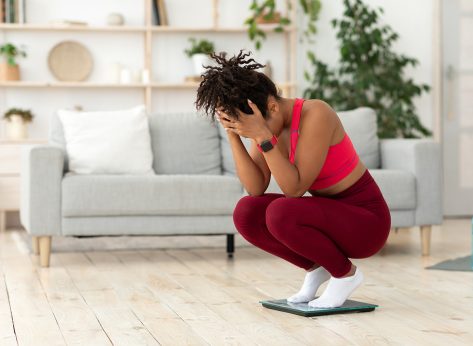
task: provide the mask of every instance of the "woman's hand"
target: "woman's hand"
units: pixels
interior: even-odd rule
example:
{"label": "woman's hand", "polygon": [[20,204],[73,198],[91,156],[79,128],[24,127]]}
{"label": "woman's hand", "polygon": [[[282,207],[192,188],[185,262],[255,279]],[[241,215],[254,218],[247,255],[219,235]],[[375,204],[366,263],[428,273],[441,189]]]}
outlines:
{"label": "woman's hand", "polygon": [[253,114],[247,114],[237,110],[239,114],[239,120],[232,119],[220,108],[217,109],[217,113],[219,120],[227,131],[230,131],[240,136],[253,139],[260,143],[264,140],[272,138],[272,134],[267,126],[265,120],[262,115],[256,104],[248,100],[249,105],[253,111]]}

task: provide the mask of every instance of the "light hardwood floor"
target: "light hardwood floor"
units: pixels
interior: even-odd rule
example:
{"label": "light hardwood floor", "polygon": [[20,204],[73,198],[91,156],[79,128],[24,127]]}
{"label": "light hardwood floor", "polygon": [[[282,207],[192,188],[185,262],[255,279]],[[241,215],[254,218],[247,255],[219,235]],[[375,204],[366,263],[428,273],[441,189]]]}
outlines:
{"label": "light hardwood floor", "polygon": [[226,258],[224,236],[221,248],[199,247],[187,249],[76,252],[52,252],[50,268],[39,268],[38,257],[19,247],[17,229],[0,234],[0,345],[186,345],[449,345],[473,345],[473,272],[454,272],[424,269],[424,267],[442,260],[466,255],[471,252],[471,221],[450,219],[441,226],[433,226],[431,256],[421,257],[419,228],[403,229],[391,233],[386,246],[377,254],[369,259],[353,260],[364,272],[365,280],[351,298],[381,305],[373,312],[307,318],[264,308],[258,301],[262,299],[285,298],[297,291],[304,276],[304,271],[253,246],[236,246],[234,260]]}

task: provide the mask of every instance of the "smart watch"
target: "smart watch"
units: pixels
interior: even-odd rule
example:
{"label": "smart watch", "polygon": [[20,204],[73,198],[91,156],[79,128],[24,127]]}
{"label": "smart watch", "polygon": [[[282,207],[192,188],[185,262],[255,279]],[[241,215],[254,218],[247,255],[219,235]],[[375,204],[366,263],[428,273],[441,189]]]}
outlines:
{"label": "smart watch", "polygon": [[274,134],[271,139],[262,141],[261,145],[257,143],[257,147],[260,152],[267,152],[273,148],[274,146],[278,141],[276,136]]}

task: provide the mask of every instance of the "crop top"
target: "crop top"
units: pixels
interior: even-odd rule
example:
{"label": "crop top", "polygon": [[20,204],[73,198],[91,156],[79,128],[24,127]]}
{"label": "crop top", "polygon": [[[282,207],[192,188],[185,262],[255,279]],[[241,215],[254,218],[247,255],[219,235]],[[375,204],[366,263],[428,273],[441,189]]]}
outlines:
{"label": "crop top", "polygon": [[[307,190],[312,190],[326,188],[338,182],[348,175],[356,166],[359,160],[359,157],[346,131],[343,139],[338,143],[329,147],[324,164],[314,182]],[[291,149],[289,159],[292,164],[294,163],[296,145],[299,134],[299,125],[301,112],[304,99],[302,98],[296,98],[293,108],[293,114],[291,122],[291,131],[290,135]]]}

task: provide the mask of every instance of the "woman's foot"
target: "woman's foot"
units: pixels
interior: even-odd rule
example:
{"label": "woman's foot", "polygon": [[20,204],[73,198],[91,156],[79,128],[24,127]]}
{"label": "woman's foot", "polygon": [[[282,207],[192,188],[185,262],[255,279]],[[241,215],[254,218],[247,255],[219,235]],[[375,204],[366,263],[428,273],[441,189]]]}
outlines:
{"label": "woman's foot", "polygon": [[290,297],[286,299],[288,302],[297,303],[308,302],[313,299],[315,295],[317,290],[322,283],[330,279],[331,275],[326,269],[320,266],[313,270],[306,273],[304,281],[302,286],[299,292]]}
{"label": "woman's foot", "polygon": [[331,277],[327,286],[325,290],[321,296],[313,300],[309,301],[308,305],[312,307],[325,308],[329,308],[338,307],[342,305],[358,286],[360,286],[364,278],[364,276],[360,269],[357,266],[355,272],[352,276],[350,276],[339,278]]}

